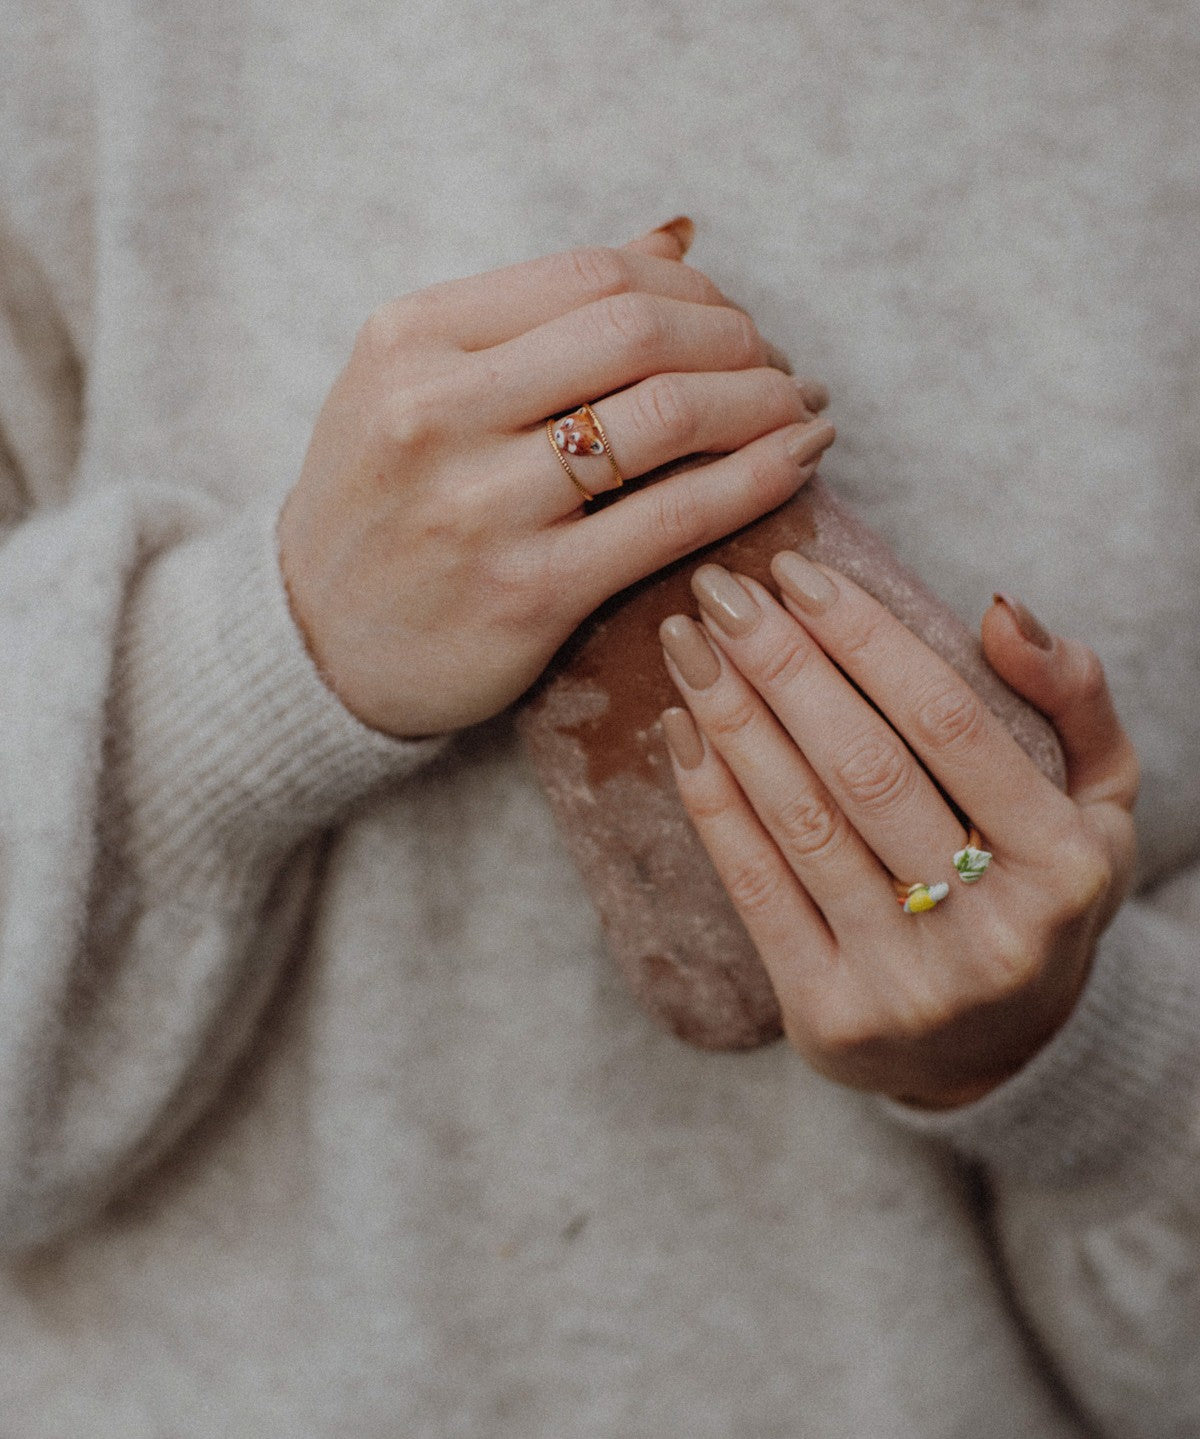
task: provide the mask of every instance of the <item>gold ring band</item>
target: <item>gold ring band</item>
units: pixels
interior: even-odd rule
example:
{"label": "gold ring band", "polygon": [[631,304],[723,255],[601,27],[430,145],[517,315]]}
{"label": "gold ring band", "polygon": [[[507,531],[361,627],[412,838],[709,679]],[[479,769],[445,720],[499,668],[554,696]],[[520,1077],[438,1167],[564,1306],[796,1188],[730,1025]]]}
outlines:
{"label": "gold ring band", "polygon": [[599,418],[588,404],[580,408],[590,418],[601,441],[615,481],[614,489],[624,485],[625,479],[616,461],[609,443],[608,438]]}
{"label": "gold ring band", "polygon": [[595,498],[593,492],[587,490],[573,470],[567,456],[589,454],[606,456],[614,481],[612,488],[620,488],[625,482],[600,419],[590,405],[585,404],[564,415],[546,421],[546,432],[563,468],[578,490],[589,499]]}
{"label": "gold ring band", "polygon": [[555,439],[553,429],[556,422],[552,419],[547,419],[545,429],[546,435],[557,459],[571,482],[581,494],[586,502],[595,497],[582,483],[575,474]]}

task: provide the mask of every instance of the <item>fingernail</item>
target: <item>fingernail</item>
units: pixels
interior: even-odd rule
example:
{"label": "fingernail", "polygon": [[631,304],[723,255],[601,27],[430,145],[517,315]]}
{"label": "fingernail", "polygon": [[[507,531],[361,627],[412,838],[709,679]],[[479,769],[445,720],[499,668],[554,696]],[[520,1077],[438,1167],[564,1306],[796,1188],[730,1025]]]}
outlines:
{"label": "fingernail", "polygon": [[710,642],[701,627],[687,616],[675,615],[664,620],[659,629],[659,636],[664,649],[676,667],[685,684],[697,690],[706,688],[716,680],[720,672],[720,662]]}
{"label": "fingernail", "polygon": [[[795,373],[791,361],[785,352],[769,342],[764,341],[769,364],[790,377]],[[802,389],[802,398],[804,398]]]}
{"label": "fingernail", "polygon": [[1006,594],[998,592],[993,595],[993,601],[1006,607],[1013,619],[1021,635],[1027,642],[1048,653],[1053,647],[1054,637],[1022,602]]}
{"label": "fingernail", "polygon": [[836,432],[833,425],[827,421],[818,421],[814,420],[805,425],[794,428],[787,438],[786,445],[789,456],[798,463],[805,463],[815,458],[831,445],[836,437]]}
{"label": "fingernail", "polygon": [[681,257],[689,251],[694,240],[695,228],[694,222],[688,217],[681,215],[657,227],[657,231],[669,233],[675,237],[681,246]]}
{"label": "fingernail", "polygon": [[821,412],[828,407],[831,397],[829,389],[823,382],[811,379],[802,379],[796,382],[802,398],[807,408],[814,414]]}
{"label": "fingernail", "polygon": [[794,551],[783,551],[771,560],[771,572],[784,594],[806,612],[814,614],[822,613],[832,605],[837,593],[835,585],[823,572]]}
{"label": "fingernail", "polygon": [[759,606],[747,589],[729,572],[715,564],[705,564],[697,569],[691,579],[691,588],[703,612],[713,620],[723,632],[731,636],[743,635],[752,629],[760,617]]}
{"label": "fingernail", "polygon": [[668,748],[682,769],[691,770],[697,767],[703,758],[704,751],[702,739],[690,712],[682,708],[669,708],[661,715],[661,723]]}

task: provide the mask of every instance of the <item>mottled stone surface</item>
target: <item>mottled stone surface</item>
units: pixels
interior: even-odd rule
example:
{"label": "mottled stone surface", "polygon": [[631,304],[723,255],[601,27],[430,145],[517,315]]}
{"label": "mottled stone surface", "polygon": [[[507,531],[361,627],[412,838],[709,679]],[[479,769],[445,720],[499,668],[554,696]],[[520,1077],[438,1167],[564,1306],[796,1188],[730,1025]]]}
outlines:
{"label": "mottled stone surface", "polygon": [[709,559],[758,579],[776,592],[767,567],[773,554],[789,546],[844,573],[867,589],[966,678],[1044,772],[1063,788],[1066,779],[1062,750],[1049,723],[1014,694],[987,665],[976,636],[817,479],[791,501],[746,529],[620,594],[580,628],[521,707],[519,726],[570,850],[599,912],[609,947],[636,996],[659,1024],[702,1048],[751,1048],[781,1034],[779,1010],[766,973],[708,860],[677,795],[658,720],[661,710],[679,700],[663,666],[656,629],[669,613],[696,611],[688,580],[699,563]]}

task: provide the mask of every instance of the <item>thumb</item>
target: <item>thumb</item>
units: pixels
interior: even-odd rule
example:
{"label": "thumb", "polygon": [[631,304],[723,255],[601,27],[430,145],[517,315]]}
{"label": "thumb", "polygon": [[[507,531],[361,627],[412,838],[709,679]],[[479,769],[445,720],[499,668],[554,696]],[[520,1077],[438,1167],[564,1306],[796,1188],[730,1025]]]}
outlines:
{"label": "thumb", "polygon": [[981,625],[985,658],[1006,682],[1052,722],[1063,745],[1067,763],[1069,795],[1080,804],[1111,802],[1131,811],[1136,797],[1140,773],[1136,752],[1115,711],[1102,663],[1095,652],[1080,642],[1052,635],[1022,603],[1005,594],[997,594]]}

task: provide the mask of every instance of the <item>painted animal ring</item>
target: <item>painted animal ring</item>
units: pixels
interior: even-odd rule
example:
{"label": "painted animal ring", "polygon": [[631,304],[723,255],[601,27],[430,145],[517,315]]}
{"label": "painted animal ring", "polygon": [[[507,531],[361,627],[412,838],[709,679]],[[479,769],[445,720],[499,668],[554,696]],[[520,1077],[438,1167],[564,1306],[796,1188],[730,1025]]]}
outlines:
{"label": "painted animal ring", "polygon": [[546,420],[546,432],[560,464],[579,492],[587,499],[594,499],[594,493],[586,488],[571,466],[568,456],[602,456],[606,458],[614,479],[613,488],[619,488],[625,481],[599,419],[590,405],[584,404],[567,415]]}

